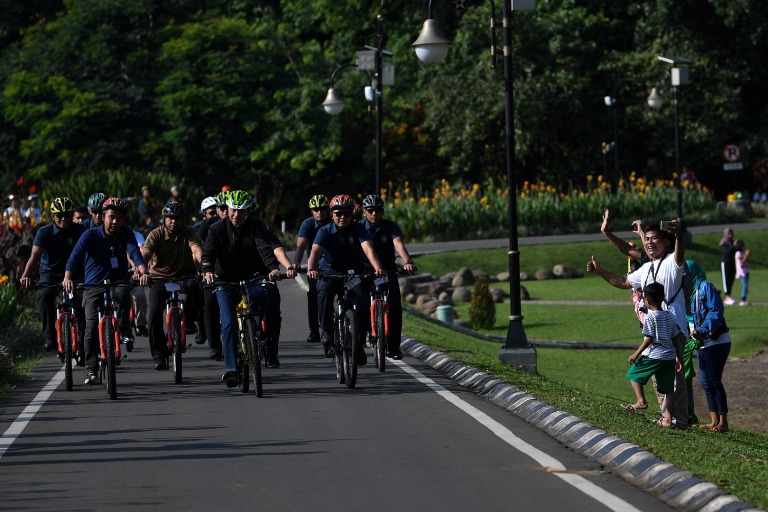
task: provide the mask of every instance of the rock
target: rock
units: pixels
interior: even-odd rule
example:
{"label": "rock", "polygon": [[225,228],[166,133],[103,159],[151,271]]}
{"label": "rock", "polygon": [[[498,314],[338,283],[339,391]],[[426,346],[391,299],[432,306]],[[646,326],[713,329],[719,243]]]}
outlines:
{"label": "rock", "polygon": [[535,279],[538,280],[547,280],[552,279],[554,278],[554,274],[552,270],[550,269],[543,268],[538,270],[537,270],[535,274]]}
{"label": "rock", "polygon": [[[508,271],[504,271],[497,274],[496,278],[497,282],[508,282],[509,280],[510,273]],[[521,275],[522,277],[522,272]]]}
{"label": "rock", "polygon": [[521,286],[520,288],[521,292],[521,300],[530,300],[530,296],[529,293],[526,288],[525,288]]}
{"label": "rock", "polygon": [[569,266],[564,264],[559,264],[554,266],[552,271],[554,275],[559,278],[572,278],[583,277],[583,273],[574,267]]}
{"label": "rock", "polygon": [[474,283],[474,276],[471,270],[465,267],[458,271],[453,279],[451,284],[455,287],[460,286],[468,286]]}
{"label": "rock", "polygon": [[438,299],[439,301],[444,303],[447,304],[452,304],[453,302],[451,294],[447,291],[444,291],[439,294]]}
{"label": "rock", "polygon": [[489,289],[492,299],[494,303],[502,303],[505,295],[503,291],[500,289],[494,286],[490,286]]}
{"label": "rock", "polygon": [[417,296],[415,303],[414,303],[417,308],[417,309],[421,310],[426,303],[430,301],[435,300],[432,296],[425,294],[421,294]]}
{"label": "rock", "polygon": [[451,283],[456,274],[456,272],[449,272],[440,277],[441,280],[444,280]]}
{"label": "rock", "polygon": [[411,304],[415,304],[417,297],[415,294],[411,293],[404,295],[404,299],[407,303]]}
{"label": "rock", "polygon": [[469,289],[465,286],[459,286],[454,288],[451,297],[453,303],[460,302],[467,302],[471,300],[471,293]]}

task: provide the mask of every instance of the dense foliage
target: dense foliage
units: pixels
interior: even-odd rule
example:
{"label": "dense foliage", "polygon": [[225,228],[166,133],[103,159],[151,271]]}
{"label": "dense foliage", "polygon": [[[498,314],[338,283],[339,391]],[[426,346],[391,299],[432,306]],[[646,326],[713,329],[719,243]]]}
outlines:
{"label": "dense foliage", "polygon": [[[375,158],[374,117],[361,92],[370,77],[352,67],[342,71],[333,84],[347,105],[340,117],[329,117],[321,108],[331,73],[341,64],[353,61],[355,52],[376,43],[376,15],[381,14],[385,48],[395,55],[386,61],[396,65],[396,85],[384,88],[382,181],[431,188],[440,178],[477,184],[504,174],[503,70],[490,68],[487,1],[434,1],[434,16],[453,45],[444,64],[421,65],[410,48],[426,15],[427,0],[351,2],[344,0],[144,0],[126,3],[114,0],[0,1],[4,15],[0,27],[0,173],[3,189],[21,174],[45,184],[76,172],[128,168],[142,174],[164,172],[213,191],[228,183],[255,190],[270,219],[283,218],[291,226],[304,216],[305,198],[314,193],[368,193],[372,187]],[[632,171],[648,179],[674,176],[674,136],[669,67],[655,58],[659,55],[680,55],[691,59],[691,84],[678,89],[682,164],[692,168],[709,188],[723,192],[768,186],[768,131],[764,122],[767,102],[768,3],[757,0],[649,1],[636,4],[603,0],[539,0],[535,12],[519,13],[513,23],[517,184],[547,182],[561,191],[586,186],[588,175],[603,173],[614,186],[613,154],[602,155],[601,144],[613,140],[612,107],[618,118],[619,175],[626,179]],[[743,172],[723,173],[721,152],[726,143],[740,143],[746,168]],[[659,111],[648,109],[645,99],[652,86],[668,99]],[[609,109],[602,101],[609,94],[619,101]]]}

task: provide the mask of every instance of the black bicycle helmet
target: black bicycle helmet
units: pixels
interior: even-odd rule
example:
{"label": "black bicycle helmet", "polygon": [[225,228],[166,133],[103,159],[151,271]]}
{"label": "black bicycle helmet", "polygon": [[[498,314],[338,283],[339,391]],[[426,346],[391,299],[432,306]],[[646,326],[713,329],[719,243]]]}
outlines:
{"label": "black bicycle helmet", "polygon": [[163,217],[184,217],[185,211],[183,205],[180,203],[169,202],[163,207],[162,214]]}
{"label": "black bicycle helmet", "polygon": [[377,195],[370,194],[364,198],[362,203],[362,207],[366,209],[371,208],[383,208],[385,205],[383,200]]}
{"label": "black bicycle helmet", "polygon": [[54,214],[73,213],[75,209],[75,204],[70,198],[66,197],[57,197],[51,202],[50,209],[51,213]]}

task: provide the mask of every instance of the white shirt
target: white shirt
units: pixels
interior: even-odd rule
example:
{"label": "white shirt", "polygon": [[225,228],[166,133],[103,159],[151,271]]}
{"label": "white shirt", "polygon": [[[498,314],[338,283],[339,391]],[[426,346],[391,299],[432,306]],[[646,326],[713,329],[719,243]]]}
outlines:
{"label": "white shirt", "polygon": [[644,264],[637,271],[630,273],[627,277],[633,289],[643,289],[647,284],[658,282],[664,286],[665,298],[662,308],[670,312],[674,318],[676,325],[687,338],[689,333],[685,304],[685,293],[682,288],[684,269],[682,265],[678,266],[675,260],[674,253],[669,253],[660,260],[650,261]]}

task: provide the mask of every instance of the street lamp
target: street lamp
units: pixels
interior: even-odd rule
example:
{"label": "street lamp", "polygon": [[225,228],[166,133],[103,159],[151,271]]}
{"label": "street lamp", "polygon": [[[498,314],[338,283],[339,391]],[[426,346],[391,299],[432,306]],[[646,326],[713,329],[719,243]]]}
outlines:
{"label": "street lamp", "polygon": [[617,88],[615,66],[612,72],[612,96],[604,96],[604,102],[607,107],[611,108],[613,124],[614,139],[611,148],[614,154],[615,185],[617,190],[621,179],[619,168],[619,153],[618,134],[617,105],[618,101],[617,96]]}
{"label": "street lamp", "polygon": [[[333,86],[335,77],[340,70],[352,66],[357,66],[357,70],[374,70],[372,85],[365,88],[365,94],[366,100],[374,102],[376,114],[375,129],[375,150],[376,154],[375,175],[375,193],[380,195],[380,178],[382,167],[382,107],[383,85],[394,85],[394,69],[391,65],[385,66],[383,62],[383,56],[392,57],[392,53],[383,49],[382,15],[377,14],[377,41],[376,46],[363,45],[368,51],[357,52],[357,62],[344,64],[335,69],[331,77],[330,87],[326,97],[322,104],[325,111],[331,115],[338,115],[343,111],[344,103],[337,94]],[[373,63],[369,58],[373,56]]]}
{"label": "street lamp", "polygon": [[[682,227],[683,221],[682,188],[680,165],[680,143],[677,92],[677,87],[681,85],[687,85],[689,82],[688,68],[679,66],[691,64],[690,60],[679,56],[673,57],[657,56],[658,60],[672,65],[670,72],[672,91],[672,100],[674,116],[675,146],[675,166],[677,198],[677,217]],[[653,108],[661,108],[663,101],[656,88],[652,88],[651,93],[647,100],[649,106]]]}
{"label": "street lamp", "polygon": [[[499,351],[499,359],[504,363],[531,371],[536,372],[536,351],[530,345],[526,336],[522,320],[521,303],[520,267],[517,230],[516,189],[514,171],[514,102],[512,56],[512,38],[511,23],[513,11],[534,10],[536,0],[504,0],[503,11],[503,34],[504,44],[503,53],[505,84],[505,120],[506,168],[508,191],[509,248],[508,255],[510,297],[510,312],[508,330],[504,347]],[[432,0],[429,0],[428,17],[418,38],[412,45],[418,58],[425,63],[438,63],[447,55],[449,41],[441,35],[432,16]],[[498,23],[495,19],[495,8],[493,0],[490,0],[491,10],[492,56],[496,56],[495,33]]]}

